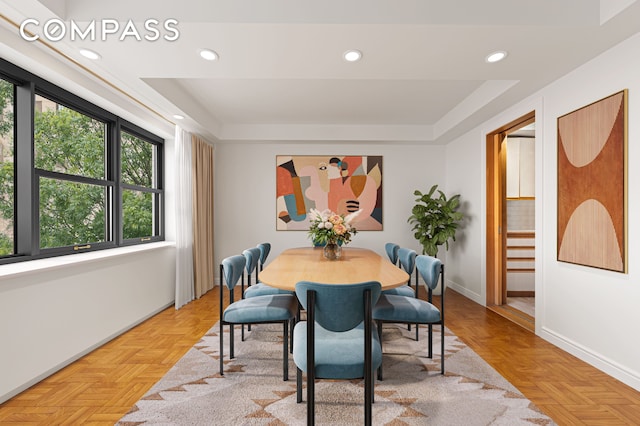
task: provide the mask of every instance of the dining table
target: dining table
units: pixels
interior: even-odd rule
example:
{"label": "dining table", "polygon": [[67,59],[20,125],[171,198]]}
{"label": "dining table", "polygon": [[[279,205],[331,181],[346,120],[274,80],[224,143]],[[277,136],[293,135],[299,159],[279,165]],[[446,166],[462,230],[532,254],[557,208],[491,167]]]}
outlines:
{"label": "dining table", "polygon": [[295,291],[296,282],[305,281],[339,285],[375,281],[380,282],[383,291],[407,284],[410,278],[405,271],[374,251],[366,248],[352,247],[343,247],[340,259],[331,260],[324,258],[322,247],[299,247],[284,250],[259,273],[259,281],[270,286],[286,290]]}

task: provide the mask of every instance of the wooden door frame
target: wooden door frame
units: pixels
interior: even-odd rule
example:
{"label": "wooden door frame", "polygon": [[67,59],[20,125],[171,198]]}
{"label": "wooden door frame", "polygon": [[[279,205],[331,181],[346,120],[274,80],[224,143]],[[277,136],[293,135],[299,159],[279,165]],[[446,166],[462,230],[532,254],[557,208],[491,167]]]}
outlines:
{"label": "wooden door frame", "polygon": [[535,111],[532,111],[491,132],[486,135],[486,263],[486,306],[501,305],[506,303],[506,197],[506,151],[503,146],[507,134],[535,122]]}

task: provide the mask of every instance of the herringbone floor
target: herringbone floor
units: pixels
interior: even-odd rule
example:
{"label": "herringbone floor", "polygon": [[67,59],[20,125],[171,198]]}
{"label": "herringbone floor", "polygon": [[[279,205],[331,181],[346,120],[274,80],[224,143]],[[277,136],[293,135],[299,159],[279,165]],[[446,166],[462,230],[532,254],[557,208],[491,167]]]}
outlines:
{"label": "herringbone floor", "polygon": [[[181,358],[218,319],[218,289],[214,290],[177,311],[171,307],[10,400],[0,406],[0,424],[65,425],[112,425],[124,415],[135,402]],[[640,393],[560,350],[517,325],[448,289],[446,301],[447,326],[548,415],[561,425],[640,425]]]}

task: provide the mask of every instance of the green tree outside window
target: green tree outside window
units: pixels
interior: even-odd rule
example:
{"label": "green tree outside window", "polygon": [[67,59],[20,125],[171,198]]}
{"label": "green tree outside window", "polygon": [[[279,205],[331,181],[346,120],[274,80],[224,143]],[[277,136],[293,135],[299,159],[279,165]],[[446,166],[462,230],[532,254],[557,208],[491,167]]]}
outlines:
{"label": "green tree outside window", "polygon": [[14,255],[14,164],[13,160],[14,116],[14,85],[4,80],[0,79],[0,190],[0,256]]}

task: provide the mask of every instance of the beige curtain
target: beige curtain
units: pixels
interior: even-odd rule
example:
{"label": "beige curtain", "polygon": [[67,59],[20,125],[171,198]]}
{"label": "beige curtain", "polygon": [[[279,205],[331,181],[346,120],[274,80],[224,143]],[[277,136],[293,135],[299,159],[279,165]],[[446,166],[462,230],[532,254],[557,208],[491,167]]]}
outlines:
{"label": "beige curtain", "polygon": [[214,153],[213,147],[197,136],[192,134],[193,177],[192,175],[193,191],[193,252],[195,297],[199,298],[208,291],[213,288],[215,275],[213,247],[213,229],[214,219],[213,215]]}

